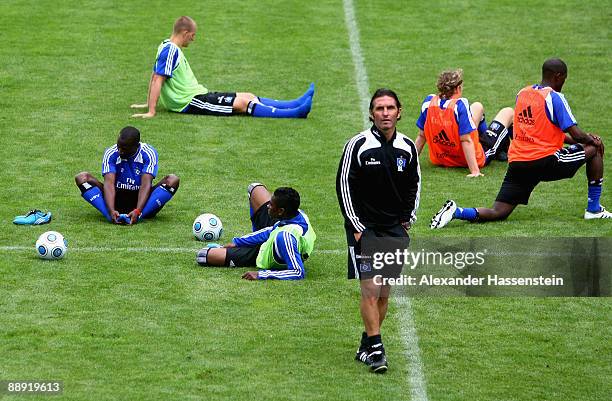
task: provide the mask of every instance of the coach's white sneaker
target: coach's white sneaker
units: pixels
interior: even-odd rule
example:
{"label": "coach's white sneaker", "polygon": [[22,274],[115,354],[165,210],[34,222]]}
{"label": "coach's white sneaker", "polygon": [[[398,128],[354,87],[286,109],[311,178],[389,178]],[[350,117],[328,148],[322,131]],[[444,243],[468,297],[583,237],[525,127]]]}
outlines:
{"label": "coach's white sneaker", "polygon": [[452,220],[457,207],[456,203],[452,200],[447,200],[443,207],[434,215],[431,221],[430,226],[431,229],[438,229],[442,228],[448,224]]}
{"label": "coach's white sneaker", "polygon": [[598,212],[590,212],[587,210],[585,210],[584,219],[612,219],[612,213],[608,211],[602,206],[601,205],[601,210]]}

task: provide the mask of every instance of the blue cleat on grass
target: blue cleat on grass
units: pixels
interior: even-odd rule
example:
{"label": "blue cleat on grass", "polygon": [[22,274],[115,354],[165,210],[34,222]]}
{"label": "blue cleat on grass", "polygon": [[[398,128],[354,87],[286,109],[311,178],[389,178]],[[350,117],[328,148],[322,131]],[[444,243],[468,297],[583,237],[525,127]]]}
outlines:
{"label": "blue cleat on grass", "polygon": [[49,223],[52,217],[52,213],[50,212],[43,213],[43,212],[37,209],[35,209],[30,211],[25,215],[16,216],[12,223],[19,225],[39,225]]}

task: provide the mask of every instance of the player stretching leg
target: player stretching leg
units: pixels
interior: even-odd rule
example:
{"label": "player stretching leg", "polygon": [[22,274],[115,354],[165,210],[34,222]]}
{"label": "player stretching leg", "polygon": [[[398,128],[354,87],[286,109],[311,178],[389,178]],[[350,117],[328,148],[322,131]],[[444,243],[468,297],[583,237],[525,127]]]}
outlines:
{"label": "player stretching leg", "polygon": [[[505,219],[511,214],[518,204],[527,204],[530,194],[539,182],[571,178],[582,165],[586,163],[586,173],[588,181],[588,202],[584,215],[584,219],[611,219],[612,215],[600,203],[600,196],[602,192],[604,145],[599,136],[581,131],[561,90],[567,77],[567,66],[561,59],[549,59],[542,66],[542,83],[526,87],[518,93],[514,116],[514,137],[509,150],[509,165],[501,188],[492,208],[460,208],[450,199],[431,220],[430,228],[437,229],[444,227],[453,219],[485,222]],[[571,145],[564,148],[563,143]]]}

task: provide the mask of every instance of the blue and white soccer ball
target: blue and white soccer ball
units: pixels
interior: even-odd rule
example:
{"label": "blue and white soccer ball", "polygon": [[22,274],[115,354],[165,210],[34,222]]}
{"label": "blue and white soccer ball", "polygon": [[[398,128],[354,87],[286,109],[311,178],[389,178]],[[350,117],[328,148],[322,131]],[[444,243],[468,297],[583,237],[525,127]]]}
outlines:
{"label": "blue and white soccer ball", "polygon": [[38,256],[43,259],[52,260],[62,259],[65,255],[67,251],[67,242],[64,238],[63,235],[55,231],[47,231],[41,235],[36,242],[36,251]]}
{"label": "blue and white soccer ball", "polygon": [[216,215],[208,213],[199,215],[195,220],[192,227],[195,238],[201,241],[205,241],[205,242],[218,240],[221,237],[223,230],[222,222]]}

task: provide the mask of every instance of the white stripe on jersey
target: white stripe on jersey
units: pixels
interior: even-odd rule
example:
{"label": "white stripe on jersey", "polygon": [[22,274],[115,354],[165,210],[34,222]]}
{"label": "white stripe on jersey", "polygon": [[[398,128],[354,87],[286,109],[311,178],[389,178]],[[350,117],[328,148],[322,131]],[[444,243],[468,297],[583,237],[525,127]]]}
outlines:
{"label": "white stripe on jersey", "polygon": [[174,52],[172,45],[171,44],[168,48],[167,54],[165,62],[165,66],[164,71],[165,75],[171,75],[172,69],[171,71],[172,63],[172,56]]}
{"label": "white stripe on jersey", "polygon": [[273,242],[273,249],[274,255],[279,255],[280,257],[281,253],[279,251],[277,241],[279,239],[278,235]]}
{"label": "white stripe on jersey", "polygon": [[573,115],[569,105],[563,94],[555,91],[551,91],[546,97],[545,102],[546,100],[546,106],[548,110],[550,116],[550,120],[557,124],[560,124],[560,121],[555,121],[553,101],[552,97],[553,93],[557,95],[560,99],[566,112],[569,116],[574,124],[577,124],[575,117]]}
{"label": "white stripe on jersey", "polygon": [[[471,127],[474,131],[477,127],[474,121],[473,122],[473,117],[471,112],[468,100],[465,98],[460,98],[459,101],[463,103],[465,108],[466,108],[469,122]],[[458,120],[458,107],[456,107],[455,110],[455,114]]]}
{"label": "white stripe on jersey", "polygon": [[174,56],[177,50],[177,46],[172,43],[171,43],[168,50],[168,54],[166,62],[165,71],[166,75],[170,76],[172,75],[173,67],[173,62]]}
{"label": "white stripe on jersey", "polygon": [[296,269],[292,269],[290,270],[278,270],[272,271],[260,270],[259,273],[259,277],[264,278],[272,277],[276,278],[285,277],[285,278],[290,277],[301,277],[300,270]]}
{"label": "white stripe on jersey", "polygon": [[151,147],[147,144],[142,142],[141,147],[141,152],[144,151],[145,153],[149,158],[149,163],[146,167],[145,172],[150,174],[152,175],[153,174],[155,170],[155,166],[157,165],[157,158],[155,155],[155,153]]}
{"label": "white stripe on jersey", "polygon": [[152,155],[154,160],[154,164],[157,165],[158,163],[158,157],[154,149],[149,145],[145,143],[144,145],[148,148],[146,149],[150,149]]}
{"label": "white stripe on jersey", "polygon": [[[291,261],[294,267],[294,269],[298,269],[299,265],[295,255],[295,251],[292,245],[293,245],[292,238],[295,239],[295,237],[289,233],[285,231],[284,230],[283,235],[283,236],[288,254]],[[296,241],[297,243],[297,238]]]}
{"label": "white stripe on jersey", "polygon": [[550,92],[546,97],[545,99],[546,107],[548,110],[550,116],[550,120],[553,121],[554,121],[554,109],[552,99],[552,95],[551,97],[552,92]]}
{"label": "white stripe on jersey", "polygon": [[286,278],[293,277],[300,277],[302,272],[299,266],[298,267],[294,269],[278,270],[270,271],[260,270],[259,273],[260,277],[265,278],[272,276],[273,277],[278,278],[282,277]]}
{"label": "white stripe on jersey", "polygon": [[270,230],[274,227],[273,226],[269,226],[253,232],[252,233],[246,234],[240,237],[237,238],[242,239],[244,239],[252,237],[262,233],[269,230],[272,231]]}
{"label": "white stripe on jersey", "polygon": [[143,143],[143,147],[147,153],[148,155],[150,152],[150,163],[147,169],[152,174],[153,174],[158,163],[158,158],[156,154],[154,149],[149,145],[145,143]]}
{"label": "white stripe on jersey", "polygon": [[352,138],[346,145],[344,157],[342,163],[342,168],[340,182],[341,191],[343,203],[346,211],[347,216],[357,231],[361,231],[365,230],[365,226],[360,222],[354,210],[352,203],[348,181],[348,175],[350,168],[351,160],[354,146],[357,141],[365,137],[365,134],[361,133]]}
{"label": "white stripe on jersey", "polygon": [[420,201],[421,183],[422,183],[420,165],[418,153],[416,157],[417,165],[418,185],[416,194],[415,198],[415,202],[413,210],[411,214],[411,225],[415,223],[417,219],[416,213],[420,205]]}
{"label": "white stripe on jersey", "polygon": [[567,112],[571,119],[574,124],[577,124],[576,120],[573,115],[569,105],[565,97],[562,93],[556,92],[562,101],[562,102],[565,107],[566,112]]}
{"label": "white stripe on jersey", "polygon": [[[421,109],[421,113],[423,113],[429,108],[431,101],[432,100],[428,100],[423,103]],[[433,98],[434,94],[431,94],[426,97],[426,98],[430,96]]]}
{"label": "white stripe on jersey", "polygon": [[103,156],[102,174],[106,174],[106,173],[110,172],[110,164],[109,166],[111,154],[112,155],[116,150],[117,152],[117,145],[115,144],[106,150]]}
{"label": "white stripe on jersey", "polygon": [[[148,164],[150,164],[152,160],[150,155],[147,151],[146,148],[145,150],[142,142],[140,145],[139,153],[134,157],[134,162],[138,162],[143,164],[144,167],[145,163],[145,155],[148,160]],[[146,170],[142,172],[147,172]]]}

